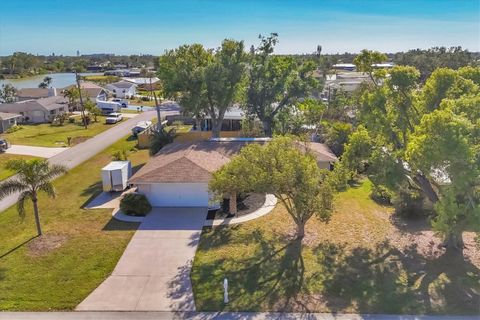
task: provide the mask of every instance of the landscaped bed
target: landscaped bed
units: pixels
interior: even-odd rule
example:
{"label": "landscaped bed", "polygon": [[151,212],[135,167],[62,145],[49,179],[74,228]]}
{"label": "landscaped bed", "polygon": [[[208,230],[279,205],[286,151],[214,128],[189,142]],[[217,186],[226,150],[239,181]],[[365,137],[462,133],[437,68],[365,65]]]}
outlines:
{"label": "landscaped bed", "polygon": [[[473,233],[464,233],[466,246],[464,257],[448,254],[439,245],[441,241],[433,233],[425,221],[400,221],[393,213],[392,208],[379,205],[370,199],[371,184],[367,181],[338,195],[335,201],[336,209],[329,224],[323,224],[313,218],[307,225],[306,235],[302,244],[294,238],[294,225],[282,205],[278,205],[271,214],[244,224],[204,229],[193,265],[192,279],[197,310],[288,311],[386,313],[410,313],[479,314],[478,303],[480,295],[480,251],[474,245]],[[226,306],[223,302],[223,280],[226,276],[229,280],[229,291],[230,301]]]}
{"label": "landscaped bed", "polygon": [[31,124],[19,126],[22,128],[14,132],[2,135],[3,137],[10,141],[11,144],[15,144],[35,146],[54,147],[58,147],[67,146],[67,138],[71,137],[72,139],[71,143],[72,145],[86,140],[112,127],[112,125],[105,125],[105,117],[101,116],[97,116],[97,122],[91,122],[86,130],[77,118],[77,123],[70,123],[66,120],[63,126],[56,125],[52,125],[48,123],[42,124]]}
{"label": "landscaped bed", "polygon": [[[266,195],[257,193],[248,193],[250,194],[241,195],[237,197],[237,210],[236,217],[242,216],[253,212],[257,210],[262,207],[265,203],[266,199]],[[229,208],[229,199],[224,199],[222,203],[221,208],[215,212],[215,218],[223,218],[230,217]]]}
{"label": "landscaped bed", "polygon": [[[14,206],[0,214],[0,224],[5,227],[0,229],[0,310],[71,310],[98,286],[112,271],[138,225],[116,221],[111,216],[111,209],[87,210],[81,208],[102,191],[100,172],[101,168],[111,161],[112,152],[131,149],[137,144],[135,140],[122,139],[104,151],[69,172],[55,181],[58,194],[57,199],[51,199],[42,194],[39,199],[39,206],[44,235],[40,238],[35,238],[35,226],[31,205],[26,206],[27,216],[22,222]],[[148,160],[148,150],[141,150],[128,154],[134,170]]]}

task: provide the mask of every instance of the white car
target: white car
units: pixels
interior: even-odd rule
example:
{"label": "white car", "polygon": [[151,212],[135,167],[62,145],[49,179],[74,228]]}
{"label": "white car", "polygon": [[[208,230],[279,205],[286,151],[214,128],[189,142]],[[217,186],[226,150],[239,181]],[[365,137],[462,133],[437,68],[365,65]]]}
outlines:
{"label": "white car", "polygon": [[105,118],[106,124],[114,124],[121,121],[123,119],[123,115],[120,113],[109,113],[111,114],[107,115],[106,120]]}
{"label": "white car", "polygon": [[116,98],[112,99],[113,102],[116,102],[120,104],[121,106],[121,107],[125,108],[128,107],[128,101],[124,99]]}

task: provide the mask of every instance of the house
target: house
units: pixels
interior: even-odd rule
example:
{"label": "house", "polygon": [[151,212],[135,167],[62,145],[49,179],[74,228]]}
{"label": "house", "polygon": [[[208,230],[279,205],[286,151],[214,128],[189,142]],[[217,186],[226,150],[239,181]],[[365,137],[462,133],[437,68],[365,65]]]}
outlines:
{"label": "house", "polygon": [[[211,202],[211,196],[208,189],[208,185],[213,173],[223,166],[245,146],[250,143],[257,143],[264,144],[269,142],[270,138],[220,138],[197,142],[183,143],[173,143],[166,146],[157,153],[149,162],[133,175],[129,182],[138,187],[138,192],[146,195],[152,206],[169,207],[208,207]],[[326,146],[313,142],[306,145],[311,148],[320,167],[330,167],[331,163],[338,160]]]}
{"label": "house", "polygon": [[51,96],[53,97],[42,98],[35,100],[30,100],[14,103],[8,103],[0,104],[0,112],[11,113],[21,115],[20,122],[40,123],[49,122],[56,116],[63,113],[68,112],[68,100],[61,96]]}
{"label": "house", "polygon": [[[234,106],[225,112],[224,117],[222,123],[221,131],[241,131],[241,125],[245,115],[245,111],[238,106]],[[185,115],[180,112],[180,114],[170,114],[165,117],[169,124],[171,124],[176,121],[180,121],[185,124],[189,124],[194,125],[194,130],[207,131],[212,131],[212,120],[210,115],[205,115],[204,118],[198,121],[194,118]],[[172,103],[175,105],[181,110],[183,108],[176,103]]]}
{"label": "house", "polygon": [[[106,101],[108,97],[108,92],[102,87],[94,83],[90,82],[81,81],[80,86],[82,90],[86,95],[87,96],[83,98],[86,98],[94,102],[98,100],[102,101]],[[63,88],[63,90],[67,90],[73,88],[77,88],[77,86],[76,85],[73,85]]]}
{"label": "house", "polygon": [[130,98],[136,95],[136,84],[130,82],[124,81],[120,81],[118,82],[112,83],[107,85],[107,89],[111,91],[117,98]]}
{"label": "house", "polygon": [[8,129],[17,125],[17,122],[21,116],[20,114],[8,113],[0,112],[0,133],[5,133]]}
{"label": "house", "polygon": [[45,98],[59,95],[56,93],[58,93],[56,88],[50,87],[52,88],[23,88],[18,90],[17,93],[17,97],[18,101],[24,101],[28,100],[35,99]]}

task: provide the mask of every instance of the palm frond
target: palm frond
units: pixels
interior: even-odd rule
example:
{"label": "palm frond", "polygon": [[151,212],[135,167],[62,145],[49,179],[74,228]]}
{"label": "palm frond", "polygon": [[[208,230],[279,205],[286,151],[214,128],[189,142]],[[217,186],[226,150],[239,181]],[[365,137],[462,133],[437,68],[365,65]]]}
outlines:
{"label": "palm frond", "polygon": [[63,165],[58,164],[54,164],[48,165],[47,163],[47,169],[43,177],[44,180],[49,181],[53,179],[54,178],[66,173],[67,171],[67,167]]}
{"label": "palm frond", "polygon": [[12,178],[0,183],[0,199],[2,199],[9,195],[14,193],[17,192],[21,192],[28,189],[28,185],[19,179],[15,178]]}
{"label": "palm frond", "polygon": [[17,206],[17,210],[19,214],[22,219],[25,217],[25,202],[32,199],[32,195],[30,191],[25,191],[21,193],[18,199]]}
{"label": "palm frond", "polygon": [[38,185],[38,190],[45,192],[49,197],[55,198],[56,196],[55,188],[54,187],[52,182],[48,181],[43,183],[39,186]]}

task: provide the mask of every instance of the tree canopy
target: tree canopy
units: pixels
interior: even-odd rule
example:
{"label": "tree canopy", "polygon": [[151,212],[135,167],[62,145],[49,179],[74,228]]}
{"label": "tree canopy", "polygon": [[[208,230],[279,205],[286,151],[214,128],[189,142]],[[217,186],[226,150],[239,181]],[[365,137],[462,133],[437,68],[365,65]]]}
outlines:
{"label": "tree canopy", "polygon": [[318,168],[315,158],[303,148],[299,147],[299,143],[288,137],[276,137],[264,146],[253,143],[243,148],[237,156],[214,174],[209,186],[216,194],[233,193],[257,192],[274,194],[283,204],[297,226],[297,237],[301,239],[304,235],[304,228],[306,223],[312,216],[317,215],[321,221],[328,221],[331,213],[333,198],[333,191],[331,187],[326,181],[326,174]]}
{"label": "tree canopy", "polygon": [[359,122],[362,124],[350,138],[342,159],[343,164],[353,170],[366,173],[377,187],[385,188],[397,197],[404,192],[418,192],[431,202],[435,213],[432,224],[435,230],[444,236],[447,244],[451,247],[462,248],[462,231],[469,227],[480,232],[480,103],[479,86],[476,84],[479,68],[467,68],[456,71],[451,69],[441,68],[434,71],[421,88],[420,83],[420,72],[412,66],[395,66],[380,86],[366,90],[362,95],[359,102],[360,110]]}
{"label": "tree canopy", "polygon": [[272,136],[272,129],[275,117],[281,110],[298,101],[298,99],[306,96],[314,88],[318,86],[317,81],[313,78],[312,73],[316,67],[314,62],[310,60],[304,61],[300,61],[290,56],[285,56],[273,55],[274,48],[278,41],[278,35],[273,33],[267,37],[260,36],[260,45],[251,51],[249,57],[248,80],[245,107],[248,113],[256,115],[263,124],[263,128],[266,136]]}
{"label": "tree canopy", "polygon": [[185,112],[198,118],[202,118],[208,115],[212,121],[212,137],[219,137],[222,123],[225,113],[239,98],[240,84],[244,77],[245,63],[244,45],[242,41],[226,40],[222,42],[221,47],[215,50],[206,49],[200,44],[184,45],[169,51],[160,57],[158,75],[163,81],[165,94],[179,100]]}

